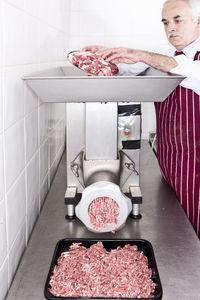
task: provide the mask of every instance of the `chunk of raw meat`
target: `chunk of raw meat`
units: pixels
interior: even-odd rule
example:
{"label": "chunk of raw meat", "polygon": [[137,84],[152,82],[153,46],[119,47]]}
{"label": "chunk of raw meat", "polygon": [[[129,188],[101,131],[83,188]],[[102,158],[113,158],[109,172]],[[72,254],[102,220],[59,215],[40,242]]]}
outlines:
{"label": "chunk of raw meat", "polygon": [[82,70],[86,71],[91,74],[98,76],[112,76],[116,74],[117,74],[118,70],[117,66],[113,64],[107,62],[99,55],[91,53],[87,51],[81,51],[79,52],[75,52],[70,55],[70,59],[73,64]]}

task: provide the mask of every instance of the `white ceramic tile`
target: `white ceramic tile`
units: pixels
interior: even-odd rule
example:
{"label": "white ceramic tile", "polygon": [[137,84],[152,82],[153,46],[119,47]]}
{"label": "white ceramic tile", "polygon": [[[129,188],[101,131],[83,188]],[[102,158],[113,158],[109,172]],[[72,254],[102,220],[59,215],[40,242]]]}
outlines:
{"label": "white ceramic tile", "polygon": [[5,206],[5,202],[4,200],[0,202],[0,269],[2,265],[7,253],[7,236],[6,221]]}
{"label": "white ceramic tile", "polygon": [[122,8],[122,10],[116,11],[115,12],[115,18],[110,18],[110,14],[108,10],[107,12],[106,10],[104,18],[105,31],[105,35],[109,35],[114,36],[122,35],[125,37],[129,38],[129,37],[133,38],[135,33],[139,30],[141,29],[137,27],[134,19],[130,13],[126,13],[128,12]]}
{"label": "white ceramic tile", "polygon": [[38,201],[39,189],[39,154],[37,151],[37,153],[31,160],[27,166],[27,207],[29,207],[32,202],[34,202]]}
{"label": "white ceramic tile", "polygon": [[57,169],[58,166],[63,153],[63,149],[59,149],[61,150],[57,152],[54,160],[51,166],[50,171],[50,181],[52,184],[52,181],[56,173]]}
{"label": "white ceramic tile", "polygon": [[16,7],[23,9],[24,7],[24,1],[28,1],[26,0],[6,0],[6,2],[8,2],[10,4],[14,5]]}
{"label": "white ceramic tile", "polygon": [[32,90],[29,86],[25,84],[24,87],[24,101],[25,107],[24,105],[25,110],[25,114],[26,114],[30,112],[36,108],[37,107],[39,102],[38,97]]}
{"label": "white ceramic tile", "polygon": [[[54,20],[53,19],[53,12],[55,9],[56,8],[55,14],[55,19],[57,16],[57,7],[56,7],[55,6],[55,1],[49,0],[42,0],[44,1],[40,1],[39,6],[39,18],[44,22],[42,23],[47,23],[52,26],[54,26],[56,21]],[[48,6],[48,10],[46,9]]]}
{"label": "white ceramic tile", "polygon": [[0,267],[0,281],[1,285],[0,292],[0,299],[3,300],[5,299],[8,289],[8,260],[7,258],[4,262],[3,266]]}
{"label": "white ceramic tile", "polygon": [[26,24],[25,29],[25,34],[24,32],[25,38],[25,43],[23,51],[24,55],[24,63],[39,63],[40,54],[39,37],[40,28],[40,24],[39,20],[33,17],[30,17],[30,15],[26,15],[25,17],[24,15],[24,23]]}
{"label": "white ceramic tile", "polygon": [[49,130],[49,110],[50,104],[41,103],[43,104],[39,106],[39,143],[41,144],[47,137]]}
{"label": "white ceramic tile", "polygon": [[5,169],[6,183],[6,187],[7,191],[9,189],[11,185],[20,173],[24,167],[25,165],[25,160],[24,139],[24,122],[23,120],[16,123],[16,124],[5,131]]}
{"label": "white ceramic tile", "polygon": [[62,146],[57,153],[57,158],[56,156],[57,162],[57,166],[56,166],[57,168],[59,164],[64,151],[64,149]]}
{"label": "white ceramic tile", "polygon": [[52,2],[52,7],[51,11],[49,15],[49,20],[51,25],[60,30],[61,28],[62,30],[62,21],[63,19],[62,15],[63,17],[62,7],[60,5],[60,0],[59,2],[53,1]]}
{"label": "white ceramic tile", "polygon": [[3,27],[2,16],[3,12],[2,1],[0,1],[0,67],[2,67],[3,61]]}
{"label": "white ceramic tile", "polygon": [[[67,51],[69,43],[68,38],[66,38],[66,34],[65,34],[62,32],[58,32],[57,36],[56,53],[57,59],[58,61],[65,60],[64,65],[66,64],[67,59],[66,59],[68,51]],[[61,67],[61,62],[60,65]]]}
{"label": "white ceramic tile", "polygon": [[51,167],[55,159],[56,155],[56,140],[57,142],[56,131],[54,130],[53,129],[49,135],[49,144],[50,150],[49,148],[50,154],[50,167]]}
{"label": "white ceramic tile", "polygon": [[1,165],[0,170],[0,201],[2,200],[5,194],[4,175],[4,163],[3,148],[3,137],[1,133],[0,135],[0,167]]}
{"label": "white ceramic tile", "polygon": [[49,179],[48,173],[47,175],[44,179],[44,180],[41,185],[40,188],[40,209],[41,209],[45,201],[45,199],[49,189],[49,183],[50,177]]}
{"label": "white ceramic tile", "polygon": [[11,284],[13,277],[19,264],[21,258],[26,246],[26,226],[25,219],[24,221],[18,232],[16,236],[16,238],[12,247],[9,254],[9,285]]}
{"label": "white ceramic tile", "polygon": [[25,43],[25,39],[24,30],[25,25],[23,21],[23,12],[5,2],[3,4],[3,22],[4,26],[3,31],[5,43],[4,46],[5,59],[4,64],[14,65],[15,64],[23,62],[23,50],[22,50]]}
{"label": "white ceramic tile", "polygon": [[41,146],[40,149],[40,184],[42,183],[44,179],[47,175],[50,163],[49,160],[50,159],[49,154],[49,144],[47,139]]}
{"label": "white ceramic tile", "polygon": [[26,162],[28,162],[38,148],[38,109],[36,109],[25,117],[25,134],[26,152]]}
{"label": "white ceramic tile", "polygon": [[[119,10],[126,9],[128,13],[132,14],[132,13],[136,6],[137,8],[138,1],[137,3],[132,0],[120,0],[116,1],[114,0],[110,0],[112,1],[107,1],[107,7],[105,6],[107,10],[113,10],[113,7],[114,9],[116,5],[116,9]],[[147,0],[143,0],[145,1]]]}
{"label": "white ceramic tile", "polygon": [[54,178],[56,171],[58,163],[58,159],[55,155],[53,163],[51,164],[50,171],[50,182],[52,185],[52,182]]}
{"label": "white ceramic tile", "polygon": [[[80,10],[83,11],[95,11],[104,10],[106,7],[107,9],[108,3],[110,0],[109,1],[105,0],[98,1],[98,0],[97,1],[91,0],[80,0]],[[115,5],[112,7],[115,8],[116,6],[116,2],[120,1],[119,0],[117,1],[115,0]],[[113,16],[112,17],[113,19]]]}
{"label": "white ceramic tile", "polygon": [[33,229],[39,215],[39,193],[36,198],[37,198],[37,201],[30,203],[30,205],[27,210],[27,240],[28,242],[31,233]]}
{"label": "white ceramic tile", "polygon": [[65,143],[65,124],[64,120],[61,119],[57,125],[56,130],[57,134],[56,132],[57,139],[56,146],[56,152],[60,151],[60,150],[63,146]]}
{"label": "white ceramic tile", "polygon": [[80,35],[81,28],[80,27],[80,12],[78,11],[74,11],[73,13],[73,10],[70,14],[70,37],[76,36]]}
{"label": "white ceramic tile", "polygon": [[70,1],[70,3],[71,7],[70,5],[70,11],[73,11],[71,12],[75,11],[79,11],[80,9],[80,2],[84,0],[74,0]]}
{"label": "white ceramic tile", "polygon": [[8,246],[10,250],[10,248],[15,239],[17,234],[21,227],[23,222],[25,221],[26,211],[26,199],[25,180],[25,176],[24,171],[22,174],[15,183],[10,190],[7,195],[7,208],[8,240]]}
{"label": "white ceramic tile", "polygon": [[89,36],[85,35],[87,36],[80,36],[79,41],[79,49],[83,49],[81,48],[87,45],[105,45],[105,35],[96,35],[98,36],[92,35],[87,35]]}
{"label": "white ceramic tile", "polygon": [[[26,80],[24,83],[24,107],[25,115],[27,114],[37,107],[39,102],[38,97],[26,83]],[[26,76],[39,71],[39,69],[38,65],[35,65],[30,67],[30,66],[24,68],[24,75]]]}
{"label": "white ceramic tile", "polygon": [[61,22],[61,27],[63,31],[67,34],[69,33],[69,26],[70,22],[69,22],[71,10],[70,11],[70,6],[71,0],[60,0],[60,9],[62,13],[61,16],[62,17]]}
{"label": "white ceramic tile", "polygon": [[40,62],[49,62],[57,59],[56,55],[58,50],[57,51],[58,47],[56,44],[57,42],[57,35],[58,33],[56,29],[49,26],[48,24],[40,22],[39,44],[40,48]]}
{"label": "white ceramic tile", "polygon": [[29,13],[34,16],[38,17],[39,15],[39,6],[40,0],[25,0],[24,5],[24,9]]}
{"label": "white ceramic tile", "polygon": [[7,128],[23,117],[24,113],[24,96],[23,81],[21,78],[23,74],[23,68],[14,68],[16,67],[12,68],[5,69],[4,74],[4,115],[4,126],[5,130]]}
{"label": "white ceramic tile", "polygon": [[[2,78],[3,74],[1,70],[0,68],[0,135],[3,130],[3,98],[2,83]],[[0,54],[1,56],[1,52]]]}
{"label": "white ceramic tile", "polygon": [[38,34],[39,28],[39,21],[31,16],[26,14],[24,11],[17,8],[5,2],[3,4],[3,24],[4,22],[3,31],[5,43],[4,45],[5,61],[5,65],[13,65],[29,63],[37,63],[39,60],[39,46],[38,42],[39,38]]}
{"label": "white ceramic tile", "polygon": [[41,63],[48,62],[52,62],[58,60],[64,59],[64,54],[66,50],[66,46],[68,45],[68,39],[65,33],[64,32],[60,32],[54,28],[49,26],[48,24],[40,22],[39,44],[40,50],[40,61]]}
{"label": "white ceramic tile", "polygon": [[119,47],[120,44],[120,47],[124,47],[137,48],[137,42],[131,38],[126,37],[122,35],[123,36],[116,35],[118,36],[106,36],[105,39],[105,43],[106,47]]}
{"label": "white ceramic tile", "polygon": [[64,118],[63,117],[65,113],[65,103],[56,103],[56,104],[52,106],[52,119],[54,119],[54,123],[53,121],[54,127],[55,127],[60,120]]}
{"label": "white ceramic tile", "polygon": [[87,35],[100,36],[104,36],[105,28],[105,23],[104,12],[98,11],[94,13],[91,13],[91,14],[84,11],[85,12],[80,12],[80,31],[81,35]]}
{"label": "white ceramic tile", "polygon": [[69,43],[69,51],[72,51],[76,49],[82,49],[82,47],[85,47],[83,46],[93,44],[95,43],[93,38],[90,38],[89,41],[84,39],[82,43],[82,40],[80,43],[80,36],[70,36]]}
{"label": "white ceramic tile", "polygon": [[50,131],[54,129],[57,121],[56,120],[55,112],[56,110],[56,105],[58,104],[54,103],[50,103],[48,104],[49,106],[49,118],[48,127]]}

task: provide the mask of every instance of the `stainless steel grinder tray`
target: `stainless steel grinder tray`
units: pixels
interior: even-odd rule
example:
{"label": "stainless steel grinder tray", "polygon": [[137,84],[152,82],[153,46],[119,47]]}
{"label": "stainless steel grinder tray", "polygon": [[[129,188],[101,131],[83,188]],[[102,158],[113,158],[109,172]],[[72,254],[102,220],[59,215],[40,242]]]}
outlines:
{"label": "stainless steel grinder tray", "polygon": [[167,97],[185,77],[175,74],[162,72],[152,68],[149,68],[139,76],[97,76],[89,75],[72,65],[66,63],[66,66],[57,67],[47,70],[31,74],[23,77],[28,86],[38,95],[43,102],[61,102],[59,103],[72,102],[124,102],[128,101],[133,102],[159,102],[164,101]]}

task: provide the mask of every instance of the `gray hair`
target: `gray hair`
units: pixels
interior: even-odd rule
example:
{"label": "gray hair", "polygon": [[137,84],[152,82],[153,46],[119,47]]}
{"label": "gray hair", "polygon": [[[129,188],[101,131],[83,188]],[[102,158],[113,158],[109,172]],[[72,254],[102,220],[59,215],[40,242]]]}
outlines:
{"label": "gray hair", "polygon": [[163,5],[163,7],[168,3],[170,2],[183,1],[187,3],[191,10],[192,16],[193,16],[193,20],[196,22],[197,21],[199,16],[200,16],[200,0],[166,0]]}

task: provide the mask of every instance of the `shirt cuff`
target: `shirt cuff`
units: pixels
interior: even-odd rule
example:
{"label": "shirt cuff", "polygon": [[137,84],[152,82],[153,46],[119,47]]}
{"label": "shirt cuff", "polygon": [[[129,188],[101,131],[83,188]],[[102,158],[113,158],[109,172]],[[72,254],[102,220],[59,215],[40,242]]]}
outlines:
{"label": "shirt cuff", "polygon": [[188,70],[188,63],[190,63],[190,59],[189,59],[183,54],[179,55],[178,55],[174,57],[173,57],[176,61],[178,64],[179,65],[172,69],[171,70],[170,72],[185,76],[187,76]]}

